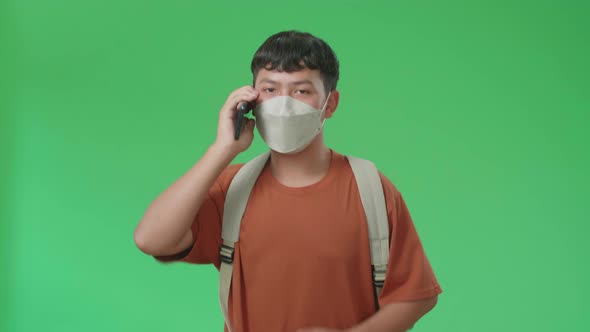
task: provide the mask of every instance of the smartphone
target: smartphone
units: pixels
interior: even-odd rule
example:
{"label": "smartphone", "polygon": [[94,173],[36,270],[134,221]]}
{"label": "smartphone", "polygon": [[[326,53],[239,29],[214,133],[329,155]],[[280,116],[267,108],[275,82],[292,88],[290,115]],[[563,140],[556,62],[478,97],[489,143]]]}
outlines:
{"label": "smartphone", "polygon": [[234,125],[235,132],[234,135],[235,140],[238,140],[242,126],[245,116],[248,112],[253,109],[253,103],[249,102],[248,103],[244,103],[242,102],[238,107],[238,113],[235,120]]}

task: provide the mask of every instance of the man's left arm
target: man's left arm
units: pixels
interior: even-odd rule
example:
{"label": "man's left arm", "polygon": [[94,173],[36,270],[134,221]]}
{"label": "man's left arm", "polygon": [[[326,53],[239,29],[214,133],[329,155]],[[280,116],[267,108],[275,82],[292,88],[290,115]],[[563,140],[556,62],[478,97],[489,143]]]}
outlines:
{"label": "man's left arm", "polygon": [[388,179],[382,176],[382,180],[388,208],[388,218],[390,222],[390,252],[385,282],[379,297],[379,310],[365,320],[350,328],[343,330],[324,328],[315,328],[299,330],[305,332],[334,332],[338,331],[349,332],[404,332],[413,327],[416,322],[436,305],[438,296],[442,291],[426,255],[404,199],[399,191],[397,191]]}
{"label": "man's left arm", "polygon": [[341,330],[316,327],[297,330],[300,332],[405,332],[411,329],[418,320],[432,309],[436,305],[438,296],[434,296],[426,299],[408,302],[393,302],[386,305],[372,316],[361,323],[347,330]]}
{"label": "man's left arm", "polygon": [[412,328],[417,321],[428,312],[433,309],[437,302],[438,296],[434,296],[426,299],[408,302],[395,302],[387,304],[372,316],[363,322],[349,330],[349,332],[405,332]]}

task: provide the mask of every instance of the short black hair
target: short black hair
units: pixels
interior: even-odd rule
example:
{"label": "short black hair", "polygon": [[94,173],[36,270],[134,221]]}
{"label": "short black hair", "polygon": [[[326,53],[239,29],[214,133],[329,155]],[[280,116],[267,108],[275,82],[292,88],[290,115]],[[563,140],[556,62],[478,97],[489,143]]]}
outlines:
{"label": "short black hair", "polygon": [[326,93],[336,89],[339,76],[339,63],[335,53],[327,43],[321,39],[316,37],[309,33],[292,30],[277,33],[269,37],[259,48],[252,59],[251,66],[254,82],[260,69],[275,70],[288,72],[292,72],[308,68],[314,70],[319,69]]}

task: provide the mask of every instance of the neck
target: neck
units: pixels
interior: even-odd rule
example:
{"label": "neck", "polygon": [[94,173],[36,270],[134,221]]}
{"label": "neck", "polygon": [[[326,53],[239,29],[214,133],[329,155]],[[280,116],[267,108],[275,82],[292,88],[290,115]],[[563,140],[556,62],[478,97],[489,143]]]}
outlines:
{"label": "neck", "polygon": [[273,175],[279,182],[287,186],[294,187],[300,187],[310,185],[322,179],[327,174],[331,160],[331,153],[329,148],[324,144],[322,132],[312,142],[312,143],[303,150],[294,154],[282,154],[275,151],[271,151],[270,169]]}

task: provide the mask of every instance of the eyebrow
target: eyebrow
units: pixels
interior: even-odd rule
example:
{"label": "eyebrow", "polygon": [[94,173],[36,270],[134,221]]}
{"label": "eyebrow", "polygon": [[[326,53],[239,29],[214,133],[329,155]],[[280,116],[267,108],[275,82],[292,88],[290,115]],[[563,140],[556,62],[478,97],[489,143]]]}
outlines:
{"label": "eyebrow", "polygon": [[302,80],[291,83],[293,85],[299,85],[308,84],[313,85],[313,84],[310,80],[304,79],[306,80]]}
{"label": "eyebrow", "polygon": [[259,83],[267,83],[276,84],[277,82],[267,78],[262,79]]}
{"label": "eyebrow", "polygon": [[[291,85],[299,85],[308,84],[313,85],[313,84],[310,80],[306,79],[298,81],[296,81],[288,84]],[[263,78],[259,83],[261,84],[264,83],[277,84],[278,82],[267,78]]]}

